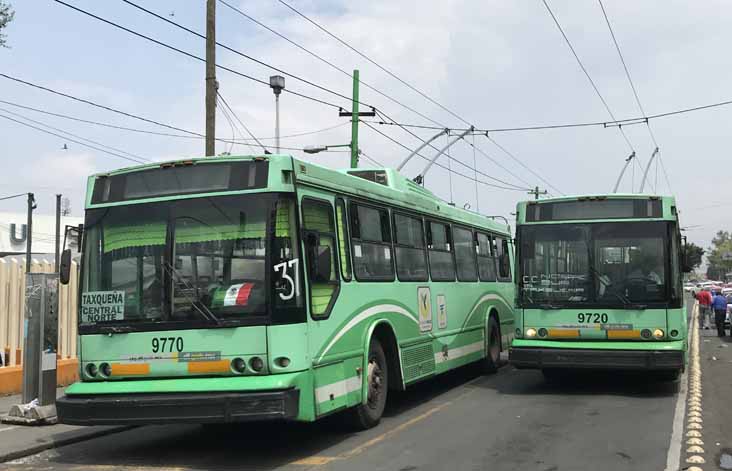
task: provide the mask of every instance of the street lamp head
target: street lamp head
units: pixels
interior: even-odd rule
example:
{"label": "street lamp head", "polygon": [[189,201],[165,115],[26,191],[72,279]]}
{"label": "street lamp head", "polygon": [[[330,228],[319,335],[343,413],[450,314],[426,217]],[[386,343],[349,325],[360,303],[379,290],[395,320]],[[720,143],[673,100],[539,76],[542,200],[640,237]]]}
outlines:
{"label": "street lamp head", "polygon": [[275,76],[270,76],[269,81],[270,87],[272,88],[275,95],[279,95],[285,87],[285,77],[278,75],[273,75]]}
{"label": "street lamp head", "polygon": [[309,145],[311,146],[307,146],[302,150],[306,153],[311,154],[316,154],[327,150],[327,146],[315,146]]}

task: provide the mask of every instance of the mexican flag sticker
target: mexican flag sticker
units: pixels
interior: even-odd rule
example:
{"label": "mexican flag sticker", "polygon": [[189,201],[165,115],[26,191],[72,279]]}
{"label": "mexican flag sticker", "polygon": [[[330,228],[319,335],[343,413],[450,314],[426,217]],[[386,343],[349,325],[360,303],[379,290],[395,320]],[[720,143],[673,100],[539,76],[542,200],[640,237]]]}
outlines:
{"label": "mexican flag sticker", "polygon": [[232,285],[228,288],[224,297],[223,304],[225,306],[247,305],[250,294],[253,287],[253,283],[243,283]]}

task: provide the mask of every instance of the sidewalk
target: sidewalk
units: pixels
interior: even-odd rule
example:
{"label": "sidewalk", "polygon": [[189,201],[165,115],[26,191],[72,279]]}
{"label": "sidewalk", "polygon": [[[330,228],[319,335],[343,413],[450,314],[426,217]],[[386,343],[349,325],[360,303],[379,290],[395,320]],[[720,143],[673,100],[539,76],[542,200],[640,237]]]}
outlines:
{"label": "sidewalk", "polygon": [[[101,426],[89,427],[65,425],[61,424],[45,426],[23,426],[0,423],[0,463],[37,453],[47,449],[58,447],[128,429],[128,426]],[[5,416],[12,406],[21,402],[21,395],[0,396],[0,417]],[[57,390],[57,396],[63,395],[63,387]]]}
{"label": "sidewalk", "polygon": [[700,360],[702,372],[703,403],[703,436],[706,465],[705,469],[730,469],[732,465],[732,338],[728,335],[721,338],[717,336],[716,329],[700,330]]}

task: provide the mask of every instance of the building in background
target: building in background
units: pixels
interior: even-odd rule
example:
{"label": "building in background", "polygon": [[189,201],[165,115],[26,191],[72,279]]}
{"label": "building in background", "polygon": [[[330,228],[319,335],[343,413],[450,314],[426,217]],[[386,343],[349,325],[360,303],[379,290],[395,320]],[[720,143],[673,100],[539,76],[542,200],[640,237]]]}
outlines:
{"label": "building in background", "polygon": [[[27,235],[27,213],[0,213],[0,257],[12,255],[25,255]],[[55,234],[56,222],[55,215],[49,215],[33,214],[32,254],[36,255],[49,255],[53,259],[55,252]],[[66,224],[75,226],[84,222],[82,217],[61,216],[61,244],[63,244],[64,231]],[[67,240],[67,248],[76,249],[76,236],[70,233],[71,240]]]}

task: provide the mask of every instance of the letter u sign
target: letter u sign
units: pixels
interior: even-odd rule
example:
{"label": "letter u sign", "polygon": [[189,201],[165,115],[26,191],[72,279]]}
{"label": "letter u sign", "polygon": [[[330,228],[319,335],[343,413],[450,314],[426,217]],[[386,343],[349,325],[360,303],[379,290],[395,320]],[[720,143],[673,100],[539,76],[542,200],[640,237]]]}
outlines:
{"label": "letter u sign", "polygon": [[27,225],[22,223],[21,228],[21,236],[19,239],[16,234],[16,224],[11,222],[10,227],[10,240],[11,244],[20,244],[25,242],[27,237]]}

